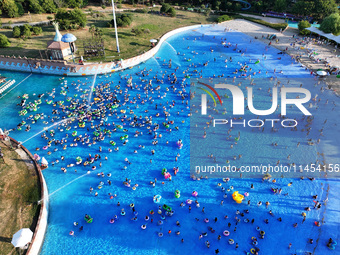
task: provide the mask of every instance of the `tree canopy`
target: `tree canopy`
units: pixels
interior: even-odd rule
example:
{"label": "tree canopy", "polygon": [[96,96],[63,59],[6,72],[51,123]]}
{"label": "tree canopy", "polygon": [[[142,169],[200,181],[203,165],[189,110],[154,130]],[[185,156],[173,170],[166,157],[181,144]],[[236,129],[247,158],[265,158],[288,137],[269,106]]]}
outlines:
{"label": "tree canopy", "polygon": [[321,30],[326,33],[332,33],[335,35],[339,35],[340,33],[340,17],[339,13],[333,13],[324,19],[320,26],[320,30]]}
{"label": "tree canopy", "polygon": [[64,30],[71,29],[76,29],[85,27],[87,20],[86,15],[80,10],[76,8],[76,9],[73,10],[59,9],[55,15],[55,20],[59,23],[60,29]]}

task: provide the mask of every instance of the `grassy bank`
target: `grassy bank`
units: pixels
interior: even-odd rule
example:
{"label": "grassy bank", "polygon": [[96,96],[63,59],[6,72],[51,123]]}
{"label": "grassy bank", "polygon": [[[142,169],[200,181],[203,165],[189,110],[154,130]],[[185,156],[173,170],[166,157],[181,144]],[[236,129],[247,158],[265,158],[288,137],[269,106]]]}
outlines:
{"label": "grassy bank", "polygon": [[19,250],[14,249],[11,243],[12,235],[22,228],[29,228],[34,231],[39,210],[37,202],[40,198],[40,188],[37,175],[35,169],[32,167],[28,167],[18,154],[8,146],[1,142],[0,141],[0,146],[4,155],[4,159],[0,159],[0,217],[1,221],[0,228],[0,254],[20,254]]}
{"label": "grassy bank", "polygon": [[[181,11],[177,11],[177,16],[173,18],[159,15],[159,14],[128,12],[133,14],[133,23],[128,27],[118,28],[118,34],[121,52],[119,56],[116,51],[116,46],[114,28],[110,28],[106,25],[112,18],[112,13],[102,12],[100,16],[95,18],[89,14],[87,14],[88,23],[84,29],[72,31],[60,31],[63,34],[70,32],[78,38],[76,44],[79,50],[77,56],[83,55],[83,42],[92,38],[89,29],[92,24],[102,29],[105,48],[106,58],[93,58],[89,60],[109,61],[129,58],[140,54],[150,49],[150,44],[149,40],[154,38],[157,39],[167,32],[180,27],[204,23],[210,23],[217,19],[215,16],[208,17],[203,14],[193,12]],[[0,55],[12,56],[41,57],[46,58],[45,51],[48,41],[53,40],[54,36],[54,30],[52,26],[45,26],[43,29],[43,34],[39,36],[33,36],[29,39],[25,40],[17,38],[12,38],[12,29],[2,29],[2,31],[11,41],[11,48],[0,49]],[[130,30],[138,28],[150,29],[150,33],[146,33],[136,36]],[[159,12],[159,7],[155,9]]]}

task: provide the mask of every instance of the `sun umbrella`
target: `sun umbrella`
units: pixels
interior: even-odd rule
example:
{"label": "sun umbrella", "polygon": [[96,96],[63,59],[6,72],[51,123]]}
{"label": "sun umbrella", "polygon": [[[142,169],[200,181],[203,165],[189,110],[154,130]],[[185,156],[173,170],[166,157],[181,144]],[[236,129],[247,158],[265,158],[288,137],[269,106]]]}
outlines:
{"label": "sun umbrella", "polygon": [[42,165],[46,165],[47,167],[48,163],[47,160],[43,157],[42,156],[41,163]]}
{"label": "sun umbrella", "polygon": [[158,41],[155,39],[151,39],[150,42],[152,43],[156,43]]}
{"label": "sun umbrella", "polygon": [[327,72],[325,71],[317,71],[316,73],[318,74],[316,75],[323,76],[327,75]]}
{"label": "sun umbrella", "polygon": [[62,42],[68,43],[76,41],[78,39],[72,34],[68,33],[64,35],[63,35],[61,39]]}
{"label": "sun umbrella", "polygon": [[77,40],[77,39],[73,34],[68,33],[64,35],[63,35],[61,39],[62,42],[69,43],[69,46],[71,51],[73,62],[75,63],[72,49],[71,44],[71,42],[73,42]]}
{"label": "sun umbrella", "polygon": [[28,228],[23,228],[14,234],[11,243],[16,247],[23,247],[27,244],[32,240],[33,232]]}

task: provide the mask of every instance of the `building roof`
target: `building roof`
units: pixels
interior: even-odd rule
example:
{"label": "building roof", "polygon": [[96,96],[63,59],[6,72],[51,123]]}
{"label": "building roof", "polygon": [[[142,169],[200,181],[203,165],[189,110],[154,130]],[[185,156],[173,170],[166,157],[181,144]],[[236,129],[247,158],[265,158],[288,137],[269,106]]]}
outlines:
{"label": "building roof", "polygon": [[63,50],[69,48],[69,45],[70,44],[66,43],[60,41],[56,42],[58,41],[50,41],[48,44],[47,50],[48,49],[59,50]]}

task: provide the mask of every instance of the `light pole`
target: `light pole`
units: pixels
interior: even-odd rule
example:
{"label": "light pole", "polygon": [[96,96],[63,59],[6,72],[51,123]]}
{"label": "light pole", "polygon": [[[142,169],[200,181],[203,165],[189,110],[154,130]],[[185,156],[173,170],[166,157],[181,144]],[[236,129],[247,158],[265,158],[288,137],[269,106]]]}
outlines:
{"label": "light pole", "polygon": [[115,31],[116,43],[117,47],[117,51],[118,53],[120,52],[119,47],[118,34],[117,29],[116,18],[115,13],[114,0],[110,0],[112,1],[113,15],[114,25]]}

